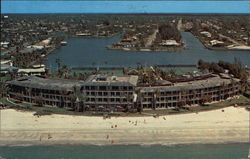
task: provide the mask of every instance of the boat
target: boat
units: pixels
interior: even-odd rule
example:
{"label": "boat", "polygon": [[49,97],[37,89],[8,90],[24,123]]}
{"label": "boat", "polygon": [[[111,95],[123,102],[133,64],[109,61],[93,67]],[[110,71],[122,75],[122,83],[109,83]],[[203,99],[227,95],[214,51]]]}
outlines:
{"label": "boat", "polygon": [[61,41],[61,45],[64,46],[68,45],[67,44],[67,42],[65,41]]}

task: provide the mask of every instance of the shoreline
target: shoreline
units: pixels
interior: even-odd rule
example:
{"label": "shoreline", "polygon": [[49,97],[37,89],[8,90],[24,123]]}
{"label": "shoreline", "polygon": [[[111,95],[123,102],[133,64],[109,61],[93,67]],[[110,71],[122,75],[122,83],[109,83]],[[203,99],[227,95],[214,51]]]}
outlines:
{"label": "shoreline", "polygon": [[0,147],[19,147],[38,146],[52,146],[56,145],[63,146],[75,145],[88,146],[143,146],[165,146],[169,147],[176,146],[197,145],[216,145],[221,144],[219,145],[234,144],[248,144],[250,143],[249,141],[237,142],[229,142],[231,141],[225,142],[210,142],[204,143],[200,142],[196,142],[188,143],[190,142],[174,143],[159,143],[161,142],[155,143],[131,143],[133,142],[127,143],[116,143],[112,144],[100,143],[89,143],[73,142],[75,143],[69,142],[58,142],[54,143],[50,142],[44,143],[32,142],[28,141],[26,142],[19,142],[11,143],[5,142],[2,144],[0,144]]}
{"label": "shoreline", "polygon": [[182,114],[161,116],[159,118],[149,117],[114,117],[105,120],[101,117],[94,117],[63,115],[53,115],[37,117],[31,112],[23,112],[10,109],[1,110],[1,129],[0,137],[1,145],[32,144],[38,145],[55,144],[72,144],[95,145],[155,145],[159,144],[162,145],[199,144],[209,144],[232,143],[249,143],[249,138],[248,134],[249,130],[249,112],[241,107],[226,107],[228,108],[223,108],[224,112],[220,109],[196,113]]}
{"label": "shoreline", "polygon": [[194,34],[191,32],[190,32],[198,41],[199,39],[199,41],[204,47],[205,48],[209,50],[220,51],[250,51],[250,47],[249,49],[247,48],[248,49],[236,48],[232,47],[230,48],[226,46],[224,47],[215,47],[207,45],[205,41],[200,37],[202,36],[198,36]]}
{"label": "shoreline", "polygon": [[130,48],[119,47],[115,47],[111,45],[107,46],[106,45],[106,49],[110,50],[114,50],[127,51],[132,51],[147,52],[176,52],[181,51],[187,49],[184,47],[172,47],[161,49],[159,49],[155,48],[157,49],[145,48],[140,48],[138,49],[134,47]]}

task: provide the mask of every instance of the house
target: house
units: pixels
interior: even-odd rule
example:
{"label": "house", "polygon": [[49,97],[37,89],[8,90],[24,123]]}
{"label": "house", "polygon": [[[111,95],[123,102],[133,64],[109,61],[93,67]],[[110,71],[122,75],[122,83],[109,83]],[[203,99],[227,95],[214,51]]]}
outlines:
{"label": "house", "polygon": [[162,40],[162,42],[158,45],[165,46],[180,46],[180,42],[179,44],[176,40]]}
{"label": "house", "polygon": [[10,43],[11,42],[4,41],[6,42],[1,42],[1,48],[8,48]]}
{"label": "house", "polygon": [[207,37],[211,38],[211,36],[212,36],[210,32],[204,31],[203,31],[199,33]]}
{"label": "house", "polygon": [[7,64],[3,64],[1,63],[0,69],[0,73],[3,74],[5,74],[13,72],[17,72],[18,68],[17,67],[13,67],[12,65]]}
{"label": "house", "polygon": [[41,75],[45,74],[45,70],[46,72],[45,68],[29,68],[25,69],[18,69],[17,73],[19,74],[26,75]]}
{"label": "house", "polygon": [[210,43],[212,46],[223,46],[224,44],[224,42],[223,41],[215,40],[211,40]]}

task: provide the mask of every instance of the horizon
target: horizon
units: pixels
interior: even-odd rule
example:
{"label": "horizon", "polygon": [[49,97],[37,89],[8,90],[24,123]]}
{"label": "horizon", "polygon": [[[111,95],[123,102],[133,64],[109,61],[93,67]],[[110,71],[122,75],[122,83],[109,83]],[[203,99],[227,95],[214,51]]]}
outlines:
{"label": "horizon", "polygon": [[250,14],[250,2],[245,0],[239,1],[186,1],[188,0],[182,1],[53,1],[28,1],[30,0],[22,1],[5,1],[1,1],[1,14]]}

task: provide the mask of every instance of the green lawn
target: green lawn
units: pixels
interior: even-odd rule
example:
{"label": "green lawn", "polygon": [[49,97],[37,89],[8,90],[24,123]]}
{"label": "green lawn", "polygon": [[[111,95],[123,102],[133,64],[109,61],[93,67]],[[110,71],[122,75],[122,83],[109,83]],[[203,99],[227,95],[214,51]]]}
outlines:
{"label": "green lawn", "polygon": [[[11,103],[5,98],[1,98],[0,101],[1,102],[4,104],[6,104],[8,108],[12,108],[21,110],[30,111],[34,111],[38,113],[39,114],[53,114],[51,113],[57,114],[61,114],[78,115],[92,115],[90,114],[85,113],[81,112],[78,112],[67,110],[63,108],[54,107],[42,106],[44,107],[33,105],[35,104],[25,103],[19,103],[15,104],[15,105]],[[11,101],[15,103],[12,99]]]}
{"label": "green lawn", "polygon": [[13,104],[9,102],[6,98],[1,98],[0,101],[8,106],[8,108],[12,108],[27,111],[33,111],[40,115],[59,114],[75,115],[79,115],[92,116],[90,115],[98,116],[102,116],[106,114],[108,114],[112,116],[145,116],[148,114],[153,114],[164,115],[169,114],[186,113],[202,111],[210,110],[227,107],[227,106],[231,106],[236,105],[234,104],[241,105],[250,106],[250,99],[246,97],[240,95],[239,99],[233,99],[207,105],[208,106],[196,106],[192,107],[188,110],[183,109],[177,110],[168,109],[146,110],[143,111],[142,114],[138,113],[131,113],[115,112],[111,114],[112,113],[102,112],[78,112],[67,110],[63,108],[44,106],[42,107],[27,103],[21,103]]}
{"label": "green lawn", "polygon": [[189,110],[181,109],[178,111],[169,109],[151,110],[144,110],[143,113],[156,114],[162,115],[169,114],[183,113],[194,112],[210,110],[222,108],[229,106],[234,106],[236,104],[240,106],[250,106],[250,99],[244,96],[240,96],[239,99],[235,99],[223,101],[216,103],[210,104],[206,106],[196,106],[190,107],[190,109]]}

